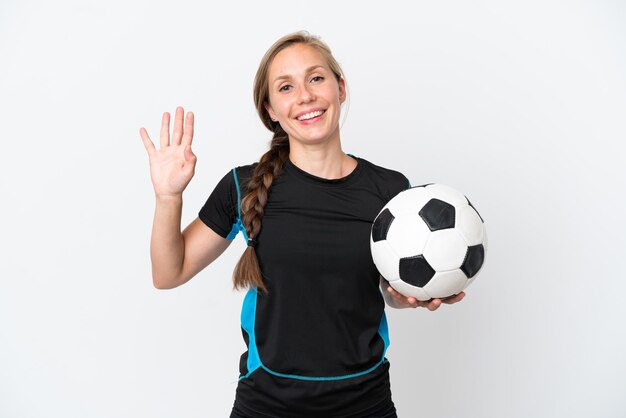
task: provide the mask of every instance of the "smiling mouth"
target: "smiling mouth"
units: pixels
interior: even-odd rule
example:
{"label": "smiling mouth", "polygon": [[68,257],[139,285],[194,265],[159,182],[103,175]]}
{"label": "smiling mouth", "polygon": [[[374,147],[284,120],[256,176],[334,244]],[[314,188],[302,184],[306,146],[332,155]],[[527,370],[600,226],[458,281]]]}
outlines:
{"label": "smiling mouth", "polygon": [[316,111],[313,111],[297,117],[296,119],[300,121],[308,120],[320,116],[324,113],[325,113],[325,110],[320,110]]}

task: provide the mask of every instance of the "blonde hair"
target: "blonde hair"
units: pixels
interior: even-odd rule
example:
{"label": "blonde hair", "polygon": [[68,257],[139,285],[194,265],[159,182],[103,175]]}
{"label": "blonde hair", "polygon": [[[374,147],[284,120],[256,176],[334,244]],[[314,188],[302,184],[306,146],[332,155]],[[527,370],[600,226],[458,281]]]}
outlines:
{"label": "blonde hair", "polygon": [[[269,102],[269,69],[276,55],[283,50],[295,44],[304,44],[315,48],[325,59],[338,82],[343,78],[343,73],[339,64],[333,56],[330,49],[319,37],[312,35],[305,31],[300,31],[282,37],[271,46],[261,60],[254,81],[253,96],[258,115],[263,123],[273,134],[269,149],[259,160],[247,185],[247,193],[241,201],[241,208],[243,215],[242,221],[250,239],[256,240],[261,230],[262,219],[270,188],[274,180],[281,173],[284,163],[289,156],[289,141],[288,136],[279,123],[272,120],[264,105]],[[263,282],[262,275],[254,246],[247,246],[236,266],[233,273],[234,289],[240,289],[252,286],[263,291],[267,290]]]}

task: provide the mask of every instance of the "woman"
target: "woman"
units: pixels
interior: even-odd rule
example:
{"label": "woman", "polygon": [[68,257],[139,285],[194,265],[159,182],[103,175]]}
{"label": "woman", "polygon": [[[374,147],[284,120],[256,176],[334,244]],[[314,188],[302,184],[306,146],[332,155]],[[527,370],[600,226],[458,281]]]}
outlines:
{"label": "woman", "polygon": [[248,288],[242,310],[242,330],[248,349],[242,356],[235,403],[231,417],[395,417],[385,351],[389,343],[383,301],[395,308],[424,306],[433,311],[443,303],[456,303],[464,297],[463,293],[448,299],[423,302],[397,294],[377,272],[369,252],[369,238],[372,222],[385,203],[410,184],[404,175],[342,152],[339,124],[340,106],[346,99],[346,85],[340,68],[327,46],[317,38],[301,32],[280,38],[264,55],[255,78],[254,98],[261,121],[274,134],[269,151],[257,163],[238,167],[222,178],[195,219],[181,234],[180,230],[182,193],[193,175],[196,159],[191,150],[194,115],[177,108],[171,141],[169,135],[169,113],[162,115],[161,148],[157,151],[144,128],[140,132],[150,158],[151,177],[157,198],[151,245],[154,287],[165,289],[182,285],[218,257],[240,229],[249,244],[234,271],[234,288]]}

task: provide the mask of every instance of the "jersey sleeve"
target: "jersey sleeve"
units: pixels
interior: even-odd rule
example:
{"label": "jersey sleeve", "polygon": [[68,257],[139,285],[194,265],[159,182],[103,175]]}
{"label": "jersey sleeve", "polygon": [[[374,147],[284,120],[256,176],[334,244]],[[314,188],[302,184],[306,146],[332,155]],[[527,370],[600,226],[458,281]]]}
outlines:
{"label": "jersey sleeve", "polygon": [[198,218],[220,236],[230,239],[234,238],[230,234],[234,224],[237,222],[238,213],[237,202],[237,192],[233,172],[229,171],[218,183],[199,212]]}
{"label": "jersey sleeve", "polygon": [[395,171],[390,171],[393,175],[390,184],[390,192],[389,199],[393,198],[399,193],[409,188],[411,188],[411,184],[409,179],[403,174],[399,172]]}

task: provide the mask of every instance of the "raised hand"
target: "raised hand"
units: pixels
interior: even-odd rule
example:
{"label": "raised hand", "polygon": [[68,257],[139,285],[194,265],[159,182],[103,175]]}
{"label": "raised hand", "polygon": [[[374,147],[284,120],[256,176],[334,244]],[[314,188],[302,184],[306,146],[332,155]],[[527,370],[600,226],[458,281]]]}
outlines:
{"label": "raised hand", "polygon": [[195,171],[196,157],[191,150],[194,128],[194,116],[192,112],[188,112],[185,119],[183,107],[177,107],[171,141],[169,132],[170,116],[168,112],[163,113],[160,135],[160,149],[156,149],[145,128],[140,128],[140,134],[149,157],[151,178],[156,197],[177,197],[181,195],[193,176]]}

